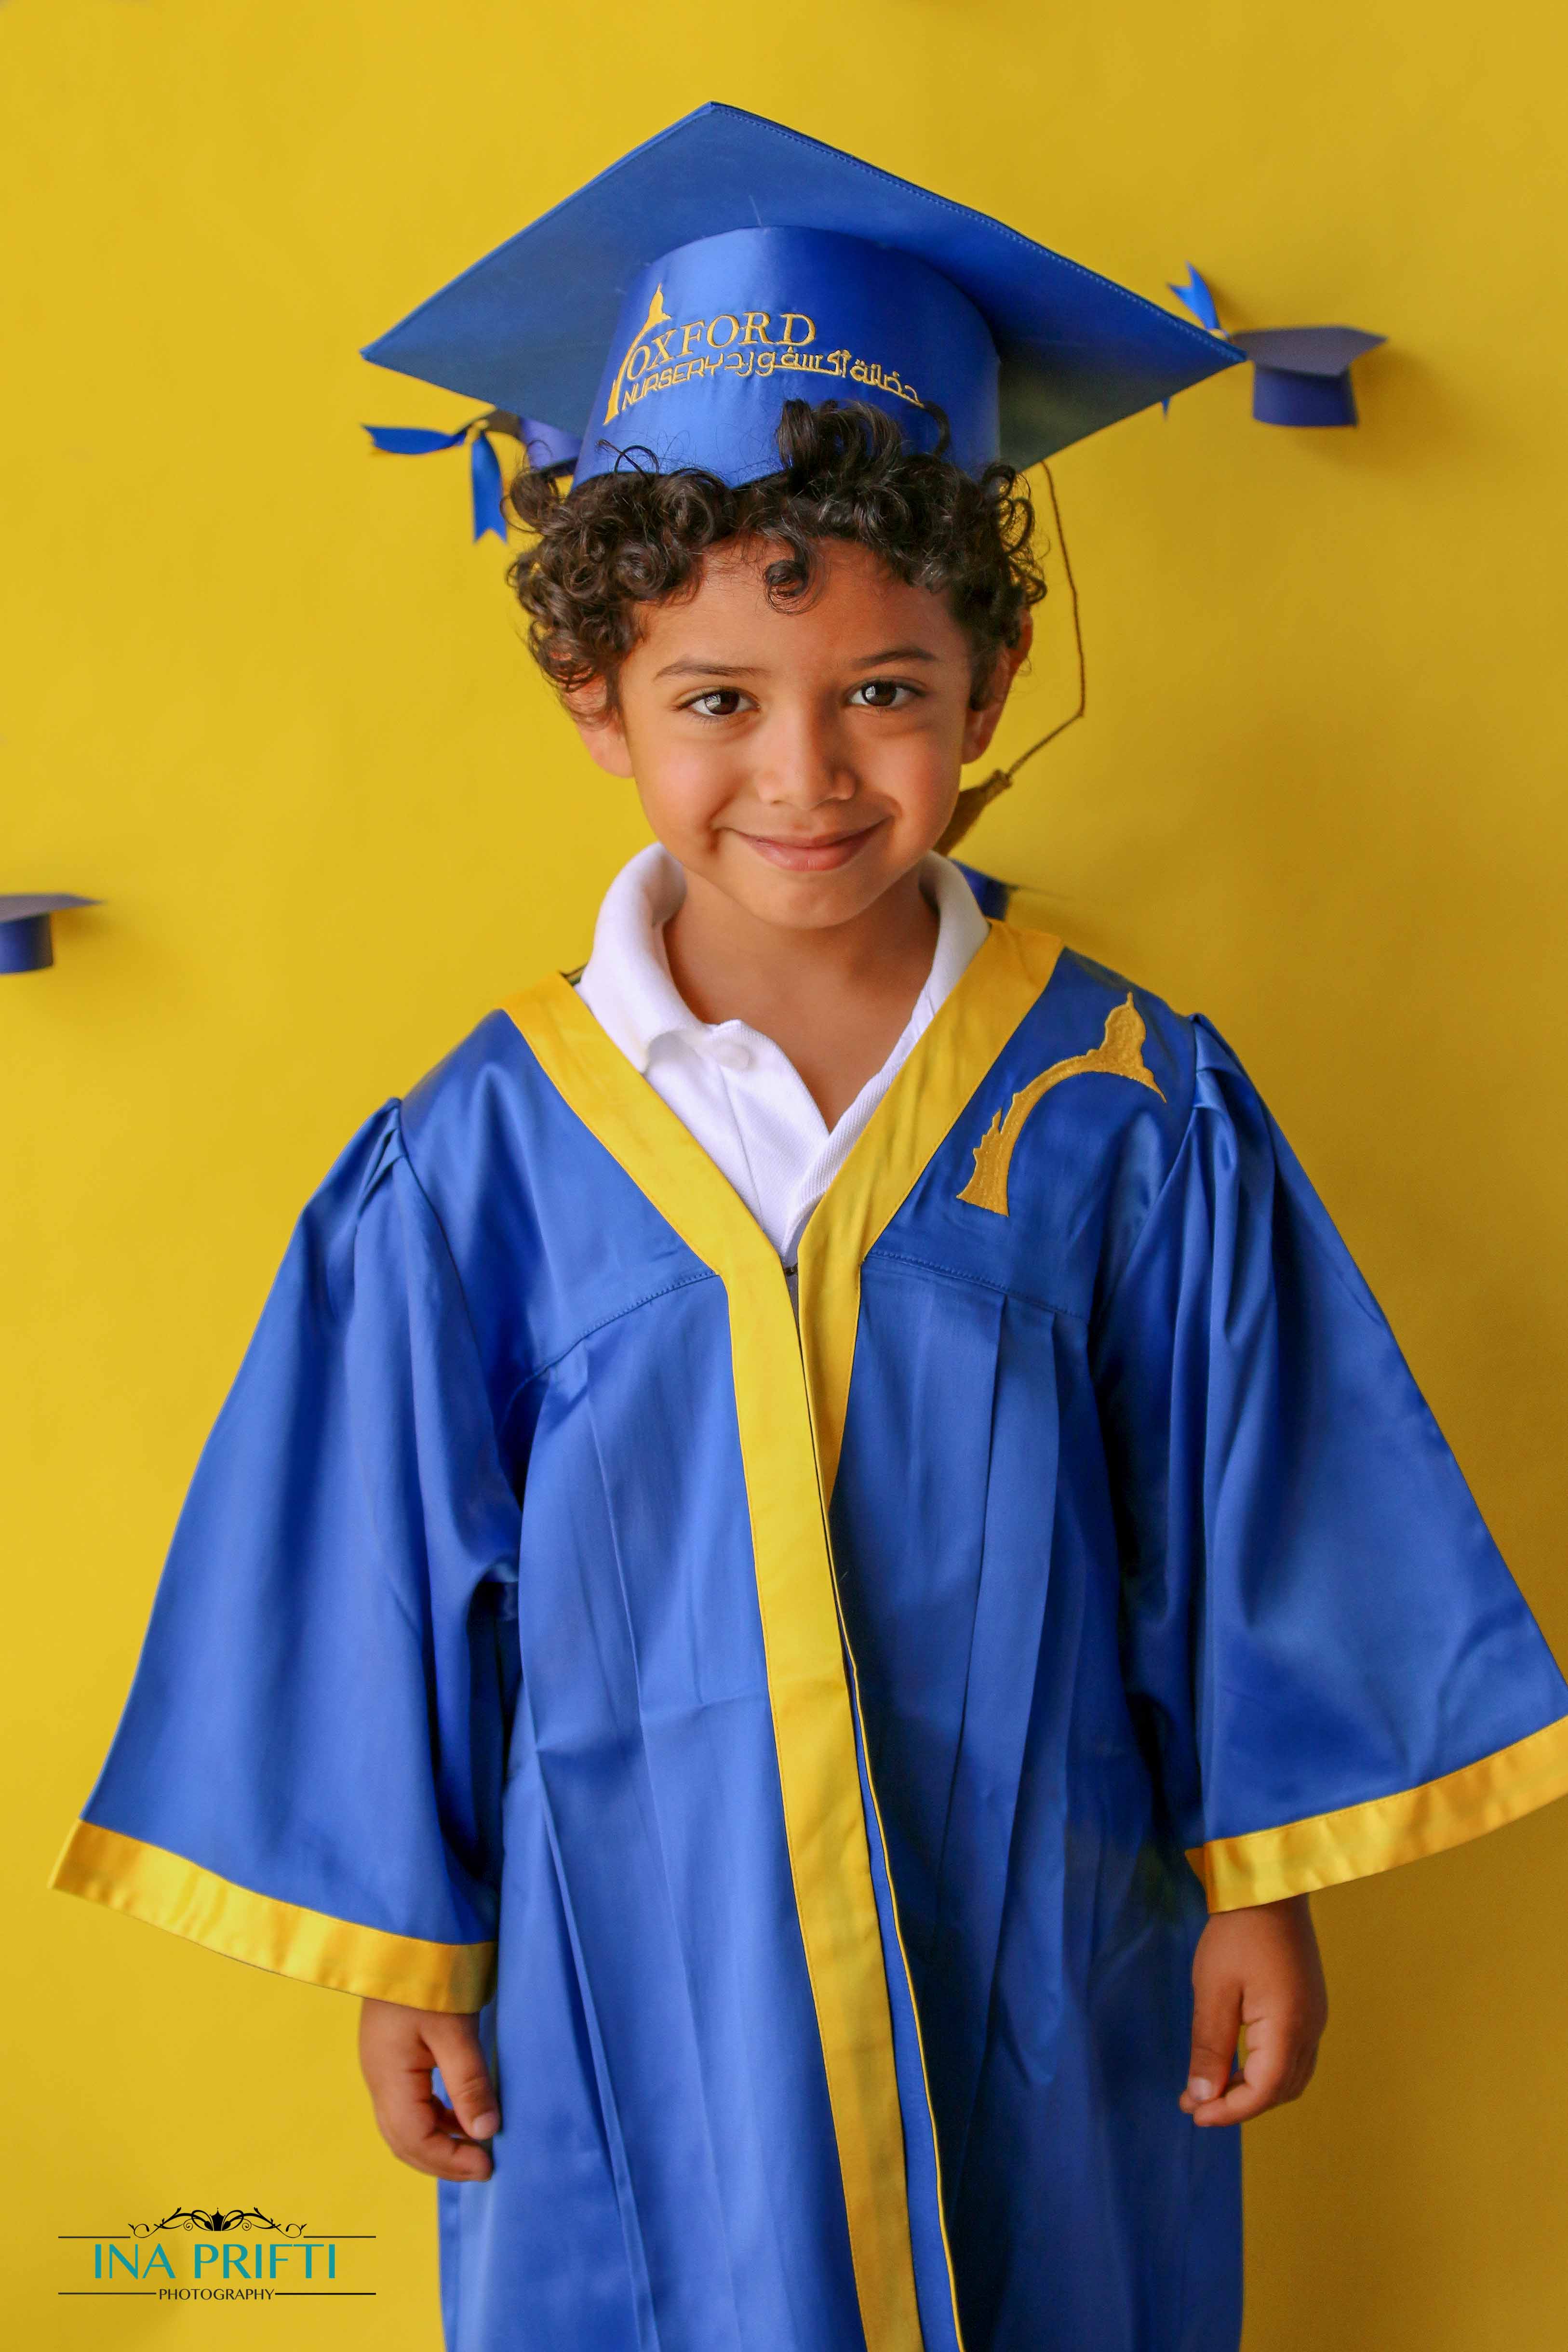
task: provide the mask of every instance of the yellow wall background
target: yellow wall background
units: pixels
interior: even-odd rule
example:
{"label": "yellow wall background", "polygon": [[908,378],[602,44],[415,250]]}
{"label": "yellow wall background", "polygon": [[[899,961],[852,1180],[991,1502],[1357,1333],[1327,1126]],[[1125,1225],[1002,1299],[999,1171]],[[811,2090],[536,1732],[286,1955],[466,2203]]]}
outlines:
{"label": "yellow wall background", "polygon": [[[356,346],[624,149],[710,95],[753,106],[1005,217],[1153,296],[1194,258],[1237,326],[1345,320],[1392,338],[1359,372],[1361,430],[1302,435],[1252,425],[1245,370],[1068,452],[1056,468],[1085,606],[1091,712],[983,824],[973,854],[1046,892],[1068,939],[1219,1024],[1257,1076],[1376,1289],[1559,1655],[1568,1657],[1564,1006],[1568,1000],[1562,570],[1568,543],[1563,16],[1539,0],[1479,12],[1449,0],[1133,0],[1071,10],[1002,0],[615,0],[533,10],[486,0],[12,0],[0,8],[0,153],[5,359],[0,373],[0,888],[76,887],[108,903],[59,923],[54,971],[0,982],[6,1674],[5,2329],[32,2346],[248,2341],[435,2352],[433,2187],[384,2153],[357,2081],[353,2006],[44,1892],[44,1879],[112,1733],[177,1506],[300,1203],[358,1121],[538,970],[579,960],[603,885],[644,835],[630,799],[590,771],[520,648],[494,541],[468,545],[461,460],[371,460],[360,420],[455,423],[467,405],[366,369]],[[1335,2015],[1310,2098],[1249,2129],[1249,2352],[1559,2352],[1568,2330],[1568,2046],[1562,2022],[1568,1806],[1460,1852],[1320,1899]],[[217,2200],[377,2235],[362,2255],[375,2302],[218,2313],[58,2300],[72,2250],[56,2237]],[[1049,646],[1002,740],[1021,749],[1054,693]]]}

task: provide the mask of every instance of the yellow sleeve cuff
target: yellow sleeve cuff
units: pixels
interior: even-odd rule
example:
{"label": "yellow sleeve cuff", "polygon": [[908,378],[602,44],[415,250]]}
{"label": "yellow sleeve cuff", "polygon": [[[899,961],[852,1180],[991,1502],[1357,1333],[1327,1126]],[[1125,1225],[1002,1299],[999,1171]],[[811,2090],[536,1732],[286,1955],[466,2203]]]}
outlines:
{"label": "yellow sleeve cuff", "polygon": [[495,1943],[458,1945],[403,1937],[289,1904],[231,1883],[177,1854],[90,1822],[74,1823],[48,1881],[50,1888],[79,1895],[178,1934],[231,1958],[321,1986],[425,2009],[469,2013],[482,2008],[494,1984]]}
{"label": "yellow sleeve cuff", "polygon": [[1211,1913],[1268,1903],[1386,1869],[1458,1845],[1568,1793],[1568,1716],[1512,1745],[1428,1783],[1318,1816],[1188,1849],[1187,1858],[1205,1886]]}

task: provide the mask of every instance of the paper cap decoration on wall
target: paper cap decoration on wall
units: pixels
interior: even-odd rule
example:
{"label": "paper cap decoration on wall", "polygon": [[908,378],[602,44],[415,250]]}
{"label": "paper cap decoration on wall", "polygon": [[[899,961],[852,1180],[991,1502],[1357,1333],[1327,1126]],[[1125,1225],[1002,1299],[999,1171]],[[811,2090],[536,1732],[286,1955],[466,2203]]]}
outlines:
{"label": "paper cap decoration on wall", "polygon": [[1291,426],[1347,426],[1358,423],[1350,370],[1355,359],[1385,342],[1384,336],[1342,326],[1298,327],[1227,333],[1221,326],[1213,292],[1190,262],[1187,283],[1169,288],[1211,334],[1232,346],[1254,364],[1253,415],[1258,421]]}
{"label": "paper cap decoration on wall", "polygon": [[1354,425],[1358,421],[1350,368],[1354,360],[1385,341],[1382,336],[1350,328],[1328,326],[1258,331],[1234,334],[1229,340],[1254,362],[1253,415],[1259,421],[1295,426]]}
{"label": "paper cap decoration on wall", "polygon": [[56,911],[100,904],[94,898],[66,893],[0,894],[0,973],[13,973],[47,968],[54,962],[51,916]]}
{"label": "paper cap decoration on wall", "polygon": [[732,485],[777,470],[776,428],[788,398],[864,400],[896,416],[915,446],[937,446],[942,411],[953,460],[973,473],[998,457],[1022,467],[1238,362],[1242,354],[1150,301],[983,215],[762,117],[710,102],[635,150],[475,265],[363,351],[371,362],[528,418],[546,418],[565,442],[579,442],[578,481],[626,464],[707,467]]}

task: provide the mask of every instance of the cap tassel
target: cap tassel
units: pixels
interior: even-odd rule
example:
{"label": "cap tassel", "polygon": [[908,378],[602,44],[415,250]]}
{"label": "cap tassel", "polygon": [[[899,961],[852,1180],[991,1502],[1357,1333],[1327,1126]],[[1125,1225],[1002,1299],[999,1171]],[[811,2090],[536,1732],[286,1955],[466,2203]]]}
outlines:
{"label": "cap tassel", "polygon": [[962,788],[952,816],[935,846],[940,854],[949,856],[984,813],[1011,785],[1020,767],[1085,715],[1087,697],[1086,671],[1078,590],[1063,528],[1056,487],[1048,464],[1041,465],[1048,494],[1053,525],[1069,596],[1079,686],[1076,706],[1070,713],[1017,757],[1006,769],[996,769],[978,783]]}
{"label": "cap tassel", "polygon": [[497,432],[521,443],[530,465],[539,471],[568,471],[580,447],[579,440],[551,426],[510,412],[491,408],[447,434],[426,428],[363,425],[377,453],[416,457],[468,444],[474,542],[491,531],[506,545],[507,534],[500,464],[489,436]]}
{"label": "cap tassel", "polygon": [[378,453],[411,456],[427,454],[457,446],[467,438],[468,426],[445,434],[423,428],[370,425],[362,427],[370,436],[374,448]]}
{"label": "cap tassel", "polygon": [[501,501],[501,477],[500,462],[488,436],[491,431],[501,431],[521,439],[521,420],[509,413],[490,409],[449,433],[414,427],[363,425],[376,453],[419,457],[468,444],[474,542],[491,531],[505,544],[507,541],[507,526]]}
{"label": "cap tassel", "polygon": [[474,542],[491,531],[506,545],[507,525],[501,504],[501,477],[499,460],[485,432],[476,432],[470,445],[470,471]]}

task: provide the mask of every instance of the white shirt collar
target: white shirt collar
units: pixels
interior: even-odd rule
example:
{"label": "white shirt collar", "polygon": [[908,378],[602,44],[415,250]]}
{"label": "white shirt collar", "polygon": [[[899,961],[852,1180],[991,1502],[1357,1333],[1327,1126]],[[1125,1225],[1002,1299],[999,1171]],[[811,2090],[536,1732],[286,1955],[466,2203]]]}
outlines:
{"label": "white shirt collar", "polygon": [[[717,1034],[714,1025],[700,1023],[683,1001],[670,975],[662,929],[682,902],[686,887],[684,870],[662,845],[656,842],[633,856],[613,879],[603,899],[595,925],[592,952],[578,982],[579,992],[607,1034],[637,1070],[646,1075],[654,1045],[666,1035]],[[962,873],[952,861],[932,852],[921,862],[921,887],[939,916],[939,929],[932,964],[913,1016],[926,1015],[944,999],[987,935],[988,924]]]}

